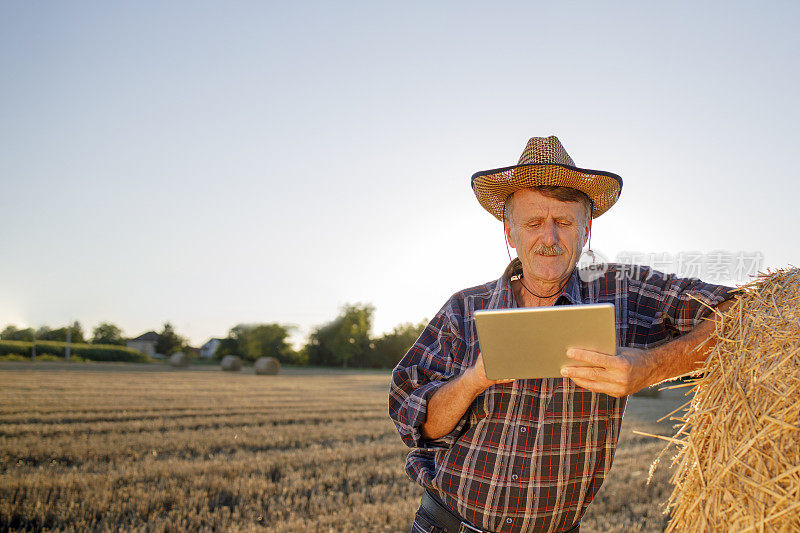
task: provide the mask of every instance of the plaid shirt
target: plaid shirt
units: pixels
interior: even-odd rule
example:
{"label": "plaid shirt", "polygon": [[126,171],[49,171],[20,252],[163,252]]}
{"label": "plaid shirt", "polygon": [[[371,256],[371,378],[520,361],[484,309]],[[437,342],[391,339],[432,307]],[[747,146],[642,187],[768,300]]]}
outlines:
{"label": "plaid shirt", "polygon": [[[499,280],[456,293],[433,318],[414,345],[393,370],[389,398],[389,412],[404,442],[411,448],[405,468],[410,477],[439,496],[443,502],[477,527],[496,532],[561,531],[578,522],[600,487],[612,463],[626,401],[580,388],[567,378],[530,379],[492,386],[479,395],[450,433],[433,441],[423,437],[419,430],[426,420],[428,400],[442,385],[471,366],[480,351],[472,313],[477,310],[516,307],[510,283],[522,271],[516,258]],[[582,282],[576,269],[555,305],[612,302],[615,308],[617,342],[629,347],[652,348],[691,330],[711,311],[700,302],[713,307],[730,296],[731,288],[663,274],[645,267],[609,263],[607,271],[594,281]]]}

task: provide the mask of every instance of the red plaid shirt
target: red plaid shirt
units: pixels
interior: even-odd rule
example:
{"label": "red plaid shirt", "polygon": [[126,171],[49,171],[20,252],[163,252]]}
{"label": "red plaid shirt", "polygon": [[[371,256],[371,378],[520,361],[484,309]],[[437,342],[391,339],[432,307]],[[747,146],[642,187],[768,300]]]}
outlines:
{"label": "red plaid shirt", "polygon": [[[626,401],[587,390],[564,378],[528,379],[491,387],[478,396],[452,431],[439,439],[427,440],[419,432],[426,419],[428,400],[439,387],[471,366],[480,351],[473,318],[474,310],[516,307],[509,281],[521,272],[518,259],[513,261],[501,279],[456,293],[436,315],[392,373],[388,410],[404,442],[411,448],[405,468],[410,478],[437,494],[443,502],[477,527],[496,532],[555,531],[566,529],[578,522],[600,487],[612,463]],[[613,302],[615,310],[617,340],[626,347],[651,348],[689,331],[711,311],[703,305],[715,306],[730,296],[731,288],[666,275],[645,267],[611,264],[605,274],[593,281],[583,282],[575,271],[555,305]]]}

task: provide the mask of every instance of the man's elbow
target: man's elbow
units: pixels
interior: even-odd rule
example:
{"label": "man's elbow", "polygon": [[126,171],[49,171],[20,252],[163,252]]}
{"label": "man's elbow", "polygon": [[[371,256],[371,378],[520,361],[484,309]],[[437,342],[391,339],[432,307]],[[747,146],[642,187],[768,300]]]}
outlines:
{"label": "man's elbow", "polygon": [[437,434],[433,429],[431,424],[426,421],[426,422],[419,427],[419,430],[422,437],[427,440],[435,440],[445,435],[447,433]]}
{"label": "man's elbow", "polygon": [[734,304],[736,297],[729,299],[722,302],[716,306],[715,305],[715,310],[721,313],[724,313],[731,308]]}

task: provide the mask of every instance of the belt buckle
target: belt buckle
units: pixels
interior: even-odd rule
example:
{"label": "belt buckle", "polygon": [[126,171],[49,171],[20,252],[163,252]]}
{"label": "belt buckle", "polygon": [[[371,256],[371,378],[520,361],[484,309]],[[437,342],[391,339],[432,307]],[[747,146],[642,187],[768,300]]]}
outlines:
{"label": "belt buckle", "polygon": [[461,522],[458,532],[459,533],[483,533],[483,530],[479,529],[476,528],[464,522]]}

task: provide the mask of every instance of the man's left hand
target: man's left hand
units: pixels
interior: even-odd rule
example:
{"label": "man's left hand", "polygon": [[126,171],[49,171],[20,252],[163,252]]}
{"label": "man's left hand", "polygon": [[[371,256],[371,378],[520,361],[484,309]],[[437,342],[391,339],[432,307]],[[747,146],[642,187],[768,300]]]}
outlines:
{"label": "man's left hand", "polygon": [[616,355],[610,355],[584,349],[570,348],[566,354],[569,358],[587,363],[592,366],[568,366],[563,368],[561,372],[563,376],[568,377],[579,386],[595,392],[602,393],[615,397],[620,397],[634,393],[652,384],[653,362],[645,350],[625,347],[619,347]]}

